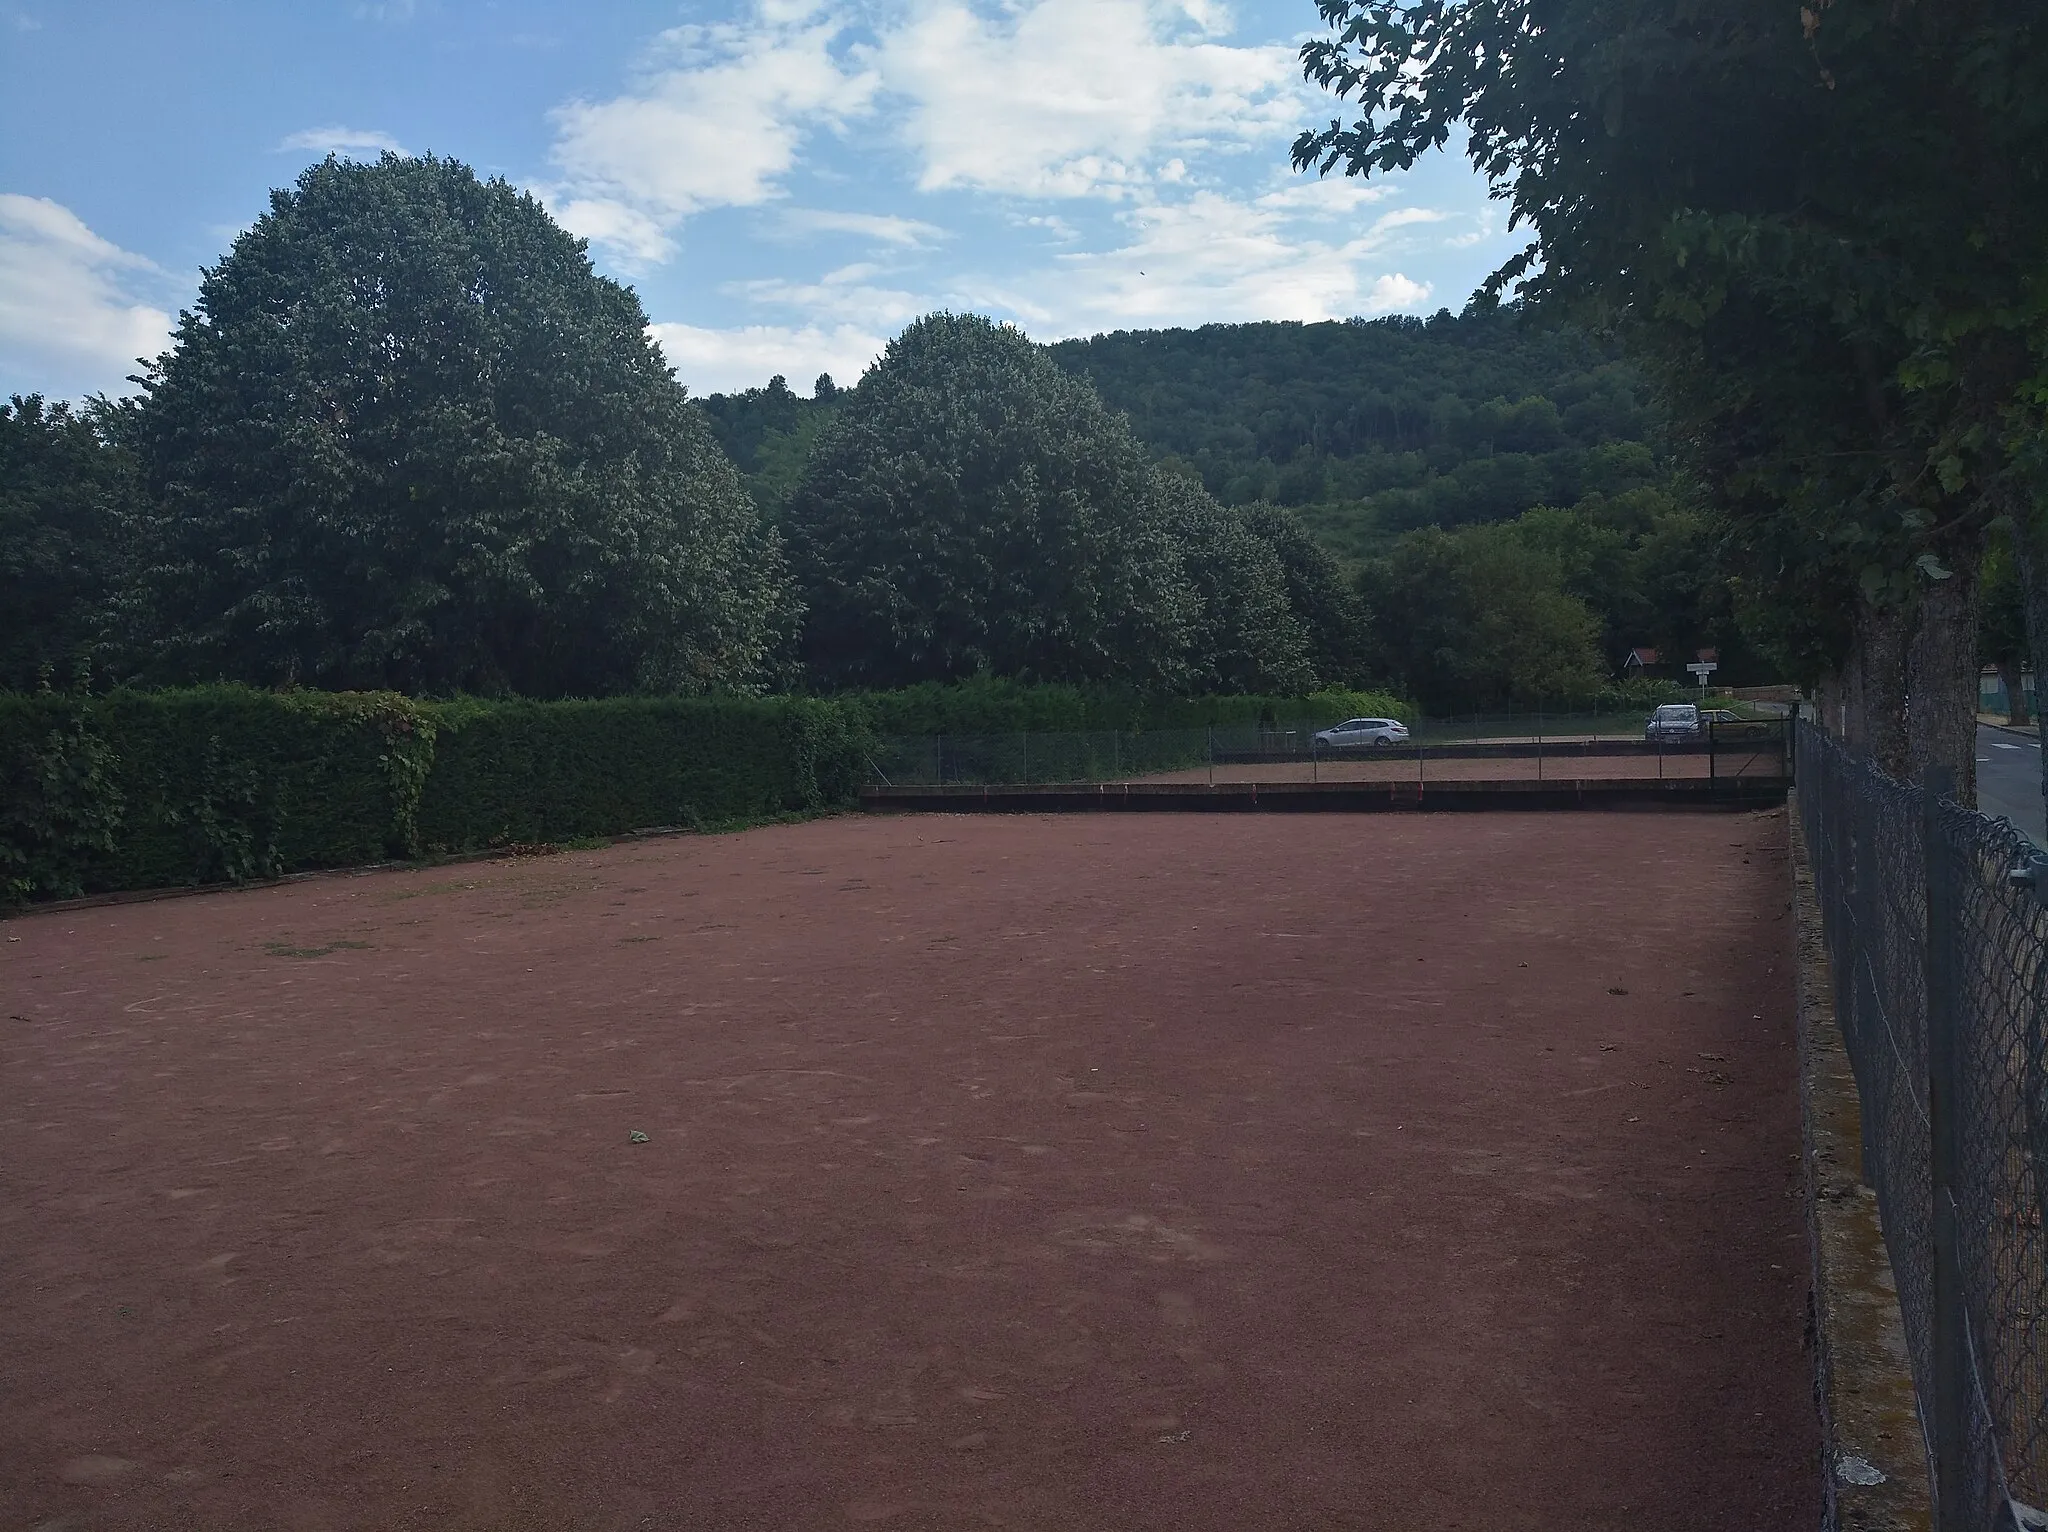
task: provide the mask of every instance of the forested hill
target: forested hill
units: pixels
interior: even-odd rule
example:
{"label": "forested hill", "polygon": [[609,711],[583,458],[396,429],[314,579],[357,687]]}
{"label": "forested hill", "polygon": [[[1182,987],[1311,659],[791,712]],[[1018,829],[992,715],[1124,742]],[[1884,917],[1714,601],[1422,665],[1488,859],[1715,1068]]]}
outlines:
{"label": "forested hill", "polygon": [[[1663,478],[1654,417],[1635,372],[1582,334],[1523,324],[1512,311],[1338,322],[1213,325],[1194,330],[1123,331],[1048,347],[1060,367],[1089,378],[1108,404],[1127,413],[1137,434],[1160,459],[1186,468],[1226,503],[1270,500],[1296,508],[1305,524],[1340,556],[1365,558],[1403,530],[1509,519],[1536,505],[1574,506],[1589,496],[1616,494]],[[768,387],[702,400],[715,428],[766,509],[775,512],[800,475],[811,443],[832,408],[829,385],[818,400],[801,399],[778,380]]]}
{"label": "forested hill", "polygon": [[1107,403],[1124,411],[1156,455],[1187,467],[1227,504],[1265,499],[1292,506],[1335,551],[1355,557],[1374,551],[1390,535],[1413,527],[1509,519],[1538,504],[1572,506],[1590,493],[1615,493],[1659,477],[1654,422],[1635,372],[1580,333],[1524,325],[1512,311],[1338,322],[1214,325],[1195,330],[1132,331],[1058,343],[1049,348],[1063,368],[1090,378]]}

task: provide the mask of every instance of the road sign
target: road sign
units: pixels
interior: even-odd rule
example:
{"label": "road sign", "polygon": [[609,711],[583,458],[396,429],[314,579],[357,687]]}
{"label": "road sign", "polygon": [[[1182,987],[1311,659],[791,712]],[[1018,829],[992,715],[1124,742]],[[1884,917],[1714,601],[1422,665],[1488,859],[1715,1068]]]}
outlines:
{"label": "road sign", "polygon": [[1703,696],[1706,690],[1708,676],[1717,669],[1717,663],[1713,661],[1699,661],[1688,664],[1685,668],[1695,676]]}

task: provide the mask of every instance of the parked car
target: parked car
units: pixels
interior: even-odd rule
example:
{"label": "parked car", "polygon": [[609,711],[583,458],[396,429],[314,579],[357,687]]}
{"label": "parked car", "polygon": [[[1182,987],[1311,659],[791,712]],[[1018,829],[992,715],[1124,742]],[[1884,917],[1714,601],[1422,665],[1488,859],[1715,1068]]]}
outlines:
{"label": "parked car", "polygon": [[1692,741],[1702,738],[1705,730],[1700,708],[1694,704],[1666,704],[1658,707],[1646,724],[1645,739],[1650,742]]}
{"label": "parked car", "polygon": [[1319,732],[1313,738],[1318,749],[1340,749],[1358,747],[1386,747],[1406,742],[1410,735],[1406,726],[1397,720],[1381,718],[1355,718]]}

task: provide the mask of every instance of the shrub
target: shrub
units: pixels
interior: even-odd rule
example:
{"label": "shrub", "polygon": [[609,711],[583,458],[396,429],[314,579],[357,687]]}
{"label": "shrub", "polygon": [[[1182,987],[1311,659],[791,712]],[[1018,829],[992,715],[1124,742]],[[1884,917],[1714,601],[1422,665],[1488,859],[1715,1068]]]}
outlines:
{"label": "shrub", "polygon": [[360,864],[410,852],[415,811],[433,749],[434,725],[427,708],[395,694],[265,693],[236,685],[165,693],[117,692],[98,697],[0,695],[0,785],[8,808],[0,822],[0,860],[9,900],[264,877],[294,870]]}
{"label": "shrub", "polygon": [[562,841],[657,826],[692,826],[816,811],[854,796],[864,760],[863,730],[839,706],[809,700],[620,698],[601,701],[454,703],[436,709],[441,727],[436,760],[421,807],[420,841],[431,851],[458,851],[514,842]]}
{"label": "shrub", "polygon": [[816,812],[854,797],[868,752],[865,717],[855,708],[812,700],[626,698],[584,702],[419,702],[391,693],[267,692],[225,685],[170,692],[117,692],[101,697],[0,695],[0,903],[142,888],[227,882],[515,842],[560,841],[660,825],[701,824]]}

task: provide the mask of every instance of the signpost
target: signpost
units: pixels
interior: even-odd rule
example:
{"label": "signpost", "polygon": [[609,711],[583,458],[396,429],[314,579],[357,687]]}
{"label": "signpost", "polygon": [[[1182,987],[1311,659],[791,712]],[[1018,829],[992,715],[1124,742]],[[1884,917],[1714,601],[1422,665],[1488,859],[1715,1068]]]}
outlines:
{"label": "signpost", "polygon": [[1702,699],[1706,696],[1708,676],[1717,669],[1717,661],[1703,660],[1688,664],[1685,668],[1697,678]]}

